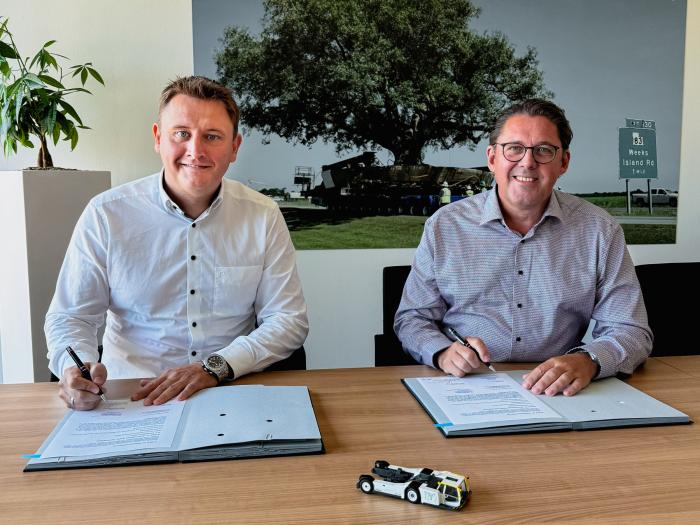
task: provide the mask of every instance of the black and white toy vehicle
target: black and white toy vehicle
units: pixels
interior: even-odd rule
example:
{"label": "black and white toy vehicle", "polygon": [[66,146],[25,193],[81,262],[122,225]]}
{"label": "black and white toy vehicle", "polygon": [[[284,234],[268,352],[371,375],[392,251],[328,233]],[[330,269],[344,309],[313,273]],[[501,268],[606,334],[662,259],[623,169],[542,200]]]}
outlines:
{"label": "black and white toy vehicle", "polygon": [[447,471],[435,471],[428,468],[407,468],[389,464],[387,461],[377,460],[372,471],[379,479],[367,474],[360,475],[357,486],[362,492],[369,494],[374,492],[408,500],[412,503],[417,504],[421,503],[454,510],[458,510],[465,505],[471,493],[469,486],[469,478]]}

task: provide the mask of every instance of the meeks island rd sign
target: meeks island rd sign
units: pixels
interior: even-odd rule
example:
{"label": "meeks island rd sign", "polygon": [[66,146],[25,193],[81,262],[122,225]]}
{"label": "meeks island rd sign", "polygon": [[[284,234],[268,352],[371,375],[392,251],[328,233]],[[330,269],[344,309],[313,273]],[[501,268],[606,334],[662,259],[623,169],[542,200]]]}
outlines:
{"label": "meeks island rd sign", "polygon": [[619,129],[619,179],[658,179],[655,121],[626,118],[626,127]]}

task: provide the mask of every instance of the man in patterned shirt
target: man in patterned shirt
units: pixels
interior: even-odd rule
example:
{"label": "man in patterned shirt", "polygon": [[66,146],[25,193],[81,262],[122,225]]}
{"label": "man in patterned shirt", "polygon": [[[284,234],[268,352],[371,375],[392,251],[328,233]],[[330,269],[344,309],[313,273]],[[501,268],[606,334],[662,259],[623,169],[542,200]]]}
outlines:
{"label": "man in patterned shirt", "polygon": [[[553,190],[558,178],[566,172],[570,158],[569,147],[573,134],[563,111],[550,101],[531,99],[508,108],[498,119],[487,149],[488,166],[495,175],[496,188],[443,207],[427,221],[395,319],[395,330],[405,350],[418,361],[460,377],[482,365],[474,351],[448,338],[443,332],[448,326],[461,333],[484,361],[544,361],[523,378],[523,386],[535,393],[572,395],[587,386],[593,379],[631,372],[648,357],[653,343],[641,292],[620,225],[603,210],[577,197]],[[592,341],[584,344],[582,340],[592,319],[595,323]]]}

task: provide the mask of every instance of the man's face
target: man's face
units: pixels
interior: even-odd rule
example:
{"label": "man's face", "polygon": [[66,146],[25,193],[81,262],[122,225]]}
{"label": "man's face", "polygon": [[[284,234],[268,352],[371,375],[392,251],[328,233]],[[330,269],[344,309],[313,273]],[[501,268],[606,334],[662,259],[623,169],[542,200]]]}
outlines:
{"label": "man's face", "polygon": [[498,139],[497,143],[517,143],[527,146],[546,144],[559,147],[554,160],[545,164],[538,164],[533,157],[532,150],[527,150],[524,157],[518,162],[508,161],[503,154],[503,147],[495,144],[487,148],[488,168],[494,173],[498,188],[498,195],[502,209],[508,215],[520,215],[531,213],[543,213],[548,202],[557,179],[567,171],[570,156],[568,151],[563,151],[555,124],[545,117],[522,115],[514,115],[507,120]]}
{"label": "man's face", "polygon": [[241,142],[241,135],[233,136],[233,125],[223,103],[215,100],[205,100],[183,95],[176,95],[161,111],[159,122],[152,126],[155,139],[155,150],[160,154],[164,168],[166,185],[174,198],[186,202],[199,201],[211,198],[218,187],[230,163],[234,162]]}

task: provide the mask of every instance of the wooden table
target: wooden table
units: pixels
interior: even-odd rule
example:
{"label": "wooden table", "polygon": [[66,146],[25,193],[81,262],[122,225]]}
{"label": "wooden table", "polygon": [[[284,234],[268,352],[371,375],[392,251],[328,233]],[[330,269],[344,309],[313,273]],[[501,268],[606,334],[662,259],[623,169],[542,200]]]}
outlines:
{"label": "wooden table", "polygon": [[[342,523],[539,523],[543,522],[650,523],[700,523],[700,425],[692,425],[445,439],[400,382],[400,378],[434,375],[436,371],[420,366],[262,373],[244,378],[238,382],[277,385],[308,385],[327,452],[323,455],[23,473],[24,460],[20,455],[34,452],[66,410],[56,396],[56,384],[0,385],[0,523],[139,523],[337,524]],[[470,475],[473,498],[463,510],[456,513],[376,495],[364,495],[354,486],[360,474],[369,472],[377,458],[405,466],[425,466]],[[700,415],[700,357],[651,359],[628,382],[698,420]],[[108,384],[111,392],[134,385],[125,381]]]}

